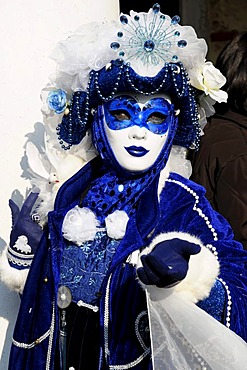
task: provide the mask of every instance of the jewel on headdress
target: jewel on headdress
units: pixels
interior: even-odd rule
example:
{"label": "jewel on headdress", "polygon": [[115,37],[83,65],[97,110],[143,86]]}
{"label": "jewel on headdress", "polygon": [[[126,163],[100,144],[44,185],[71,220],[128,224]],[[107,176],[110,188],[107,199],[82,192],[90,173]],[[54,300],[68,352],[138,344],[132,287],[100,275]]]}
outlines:
{"label": "jewel on headdress", "polygon": [[144,66],[157,66],[166,62],[177,62],[179,58],[176,52],[180,48],[184,48],[187,44],[186,40],[176,40],[180,35],[179,31],[176,27],[180,20],[180,16],[175,16],[171,19],[170,17],[165,15],[160,12],[160,5],[156,3],[148,13],[134,13],[129,16],[125,15],[121,15],[120,18],[122,29],[117,32],[118,41],[113,41],[109,46],[114,50],[118,50],[118,55],[126,61],[136,62],[137,61],[141,61]]}
{"label": "jewel on headdress", "polygon": [[160,10],[160,5],[157,3],[153,5],[153,11],[156,15]]}

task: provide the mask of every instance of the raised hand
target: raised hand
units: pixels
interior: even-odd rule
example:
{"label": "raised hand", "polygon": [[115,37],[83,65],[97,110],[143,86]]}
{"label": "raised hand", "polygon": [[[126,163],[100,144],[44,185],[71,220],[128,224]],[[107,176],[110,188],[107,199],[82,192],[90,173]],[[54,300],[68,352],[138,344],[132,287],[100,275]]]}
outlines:
{"label": "raised hand", "polygon": [[143,267],[137,268],[137,273],[140,280],[147,285],[155,285],[158,287],[170,287],[176,284],[185,278],[188,270],[188,264],[190,256],[199,253],[201,249],[200,245],[176,238],[158,243],[150,253],[141,257]]}
{"label": "raised hand", "polygon": [[12,218],[12,228],[10,236],[10,247],[13,248],[13,247],[23,253],[35,253],[36,250],[42,235],[42,227],[37,223],[37,219],[31,215],[32,210],[35,203],[38,197],[38,193],[31,192],[25,201],[20,209],[13,200],[9,199],[9,205],[11,210]]}

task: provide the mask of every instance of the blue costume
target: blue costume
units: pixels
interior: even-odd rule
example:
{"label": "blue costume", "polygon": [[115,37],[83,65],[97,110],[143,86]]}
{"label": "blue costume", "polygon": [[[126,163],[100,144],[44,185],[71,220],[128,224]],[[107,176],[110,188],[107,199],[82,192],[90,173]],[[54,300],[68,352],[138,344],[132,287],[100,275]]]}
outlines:
{"label": "blue costume", "polygon": [[[21,307],[15,331],[10,365],[10,369],[23,369],[25,363],[25,369],[52,367],[55,345],[58,334],[58,309],[56,305],[56,293],[60,281],[59,276],[61,254],[65,244],[60,231],[64,216],[71,206],[80,202],[81,193],[92,179],[95,159],[67,182],[63,186],[58,194],[54,211],[49,214],[49,228],[46,232],[36,253],[23,294]],[[166,180],[165,189],[161,192],[158,218],[152,239],[156,234],[163,233],[167,234],[176,231],[177,235],[181,232],[196,236],[217,255],[222,271],[218,277],[228,286],[231,296],[231,301],[224,287],[224,295],[211,306],[210,301],[220,296],[221,286],[215,288],[214,295],[200,304],[204,304],[206,310],[217,317],[221,316],[221,321],[226,324],[227,313],[230,309],[230,316],[229,327],[247,340],[246,326],[242,324],[245,318],[247,306],[246,300],[241,299],[243,290],[247,290],[247,279],[245,267],[247,260],[246,253],[242,249],[240,243],[234,241],[230,227],[222,217],[213,211],[204,196],[204,189],[192,182],[172,173]],[[135,268],[127,262],[130,254],[148,243],[147,239],[150,232],[150,224],[143,214],[137,211],[130,221],[126,234],[115,252],[110,268],[105,276],[101,290],[102,295],[97,304],[100,308],[100,320],[105,332],[101,339],[102,353],[103,360],[108,346],[111,356],[107,356],[108,366],[136,363],[135,369],[144,369],[143,361],[150,360],[150,352],[149,343],[145,343],[145,327],[136,327],[138,316],[146,314],[145,295],[136,278]],[[186,216],[180,211],[186,207]],[[203,215],[197,212],[203,209]],[[175,206],[170,206],[171,199]],[[143,323],[147,324],[143,317]]]}
{"label": "blue costume", "polygon": [[[14,333],[9,365],[9,370],[58,369],[154,369],[185,361],[188,370],[192,365],[204,369],[221,369],[217,364],[228,362],[228,348],[234,347],[230,354],[237,370],[238,360],[242,365],[247,360],[242,348],[246,350],[247,330],[245,325],[247,308],[247,254],[233,238],[232,230],[224,218],[213,210],[204,195],[205,190],[175,170],[180,158],[173,153],[174,148],[198,147],[200,132],[196,95],[184,66],[179,57],[180,50],[188,45],[186,41],[177,37],[184,36],[182,27],[177,28],[178,16],[168,21],[177,44],[178,56],[174,51],[165,26],[168,18],[161,13],[156,3],[148,14],[144,13],[120,16],[121,28],[116,34],[119,40],[111,43],[111,48],[119,56],[100,68],[89,71],[86,89],[73,92],[65,105],[66,92],[61,89],[49,92],[48,103],[59,114],[64,113],[56,130],[63,150],[69,150],[83,140],[89,129],[92,133],[92,141],[98,155],[62,184],[55,197],[54,209],[49,212],[44,231],[37,225],[31,228],[29,215],[30,203],[28,199],[20,213],[11,205],[14,214],[10,245],[7,254],[10,265],[21,272],[31,265],[22,295],[20,308]],[[227,345],[216,349],[217,356],[208,348],[214,339],[204,338],[199,349],[201,338],[186,336],[196,330],[177,326],[175,313],[186,323],[189,311],[205,324],[205,330],[212,325],[219,334],[217,338],[229,337]],[[125,35],[124,26],[137,24],[135,35],[144,47],[139,49],[132,39],[126,52],[120,42]],[[146,69],[151,64],[155,73],[144,75],[138,71],[140,61]],[[31,250],[24,244],[25,238],[20,239],[21,247],[15,244],[16,239],[27,234],[32,246]],[[159,326],[165,325],[164,341],[157,339]],[[170,298],[177,298],[178,305],[168,312]],[[155,339],[163,346],[160,357]],[[141,31],[142,27],[150,31],[149,38]],[[180,351],[172,349],[175,342]],[[133,44],[138,52],[133,56]],[[155,310],[161,305],[160,314]],[[196,37],[195,44],[201,43]]]}

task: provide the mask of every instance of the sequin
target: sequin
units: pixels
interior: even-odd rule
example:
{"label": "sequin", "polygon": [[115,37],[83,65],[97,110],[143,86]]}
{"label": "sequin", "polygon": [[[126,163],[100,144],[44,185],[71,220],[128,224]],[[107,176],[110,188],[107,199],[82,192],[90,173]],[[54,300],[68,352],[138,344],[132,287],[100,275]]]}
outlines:
{"label": "sequin", "polygon": [[226,300],[226,296],[224,288],[221,282],[217,280],[216,281],[211,291],[209,297],[205,299],[202,301],[198,302],[198,306],[209,314],[217,320],[221,322],[224,310]]}

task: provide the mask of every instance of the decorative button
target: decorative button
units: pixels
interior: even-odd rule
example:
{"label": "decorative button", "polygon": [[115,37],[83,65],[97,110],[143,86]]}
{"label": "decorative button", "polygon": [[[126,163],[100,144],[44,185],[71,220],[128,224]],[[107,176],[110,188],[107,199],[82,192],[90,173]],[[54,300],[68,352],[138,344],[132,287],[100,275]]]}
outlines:
{"label": "decorative button", "polygon": [[58,293],[57,304],[59,308],[63,309],[67,308],[70,304],[72,300],[72,296],[71,292],[69,288],[65,286],[60,286],[58,290]]}

